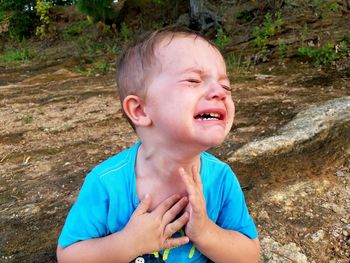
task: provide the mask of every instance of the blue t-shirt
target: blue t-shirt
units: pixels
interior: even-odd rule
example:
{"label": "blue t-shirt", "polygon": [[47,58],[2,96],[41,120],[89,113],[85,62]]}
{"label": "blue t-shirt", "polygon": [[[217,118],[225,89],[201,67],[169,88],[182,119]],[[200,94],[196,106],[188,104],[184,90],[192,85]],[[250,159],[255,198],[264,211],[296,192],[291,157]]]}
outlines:
{"label": "blue t-shirt", "polygon": [[[58,241],[59,245],[64,248],[76,242],[106,236],[121,230],[125,227],[140,201],[136,193],[136,184],[135,165],[138,147],[140,142],[132,147],[108,159],[94,168],[87,176],[76,201],[69,213]],[[236,177],[228,165],[209,154],[204,152],[200,155],[201,163],[201,168],[200,172],[209,218],[219,226],[223,228],[237,231],[252,239],[256,238],[258,234],[253,221],[248,212],[242,190]],[[192,262],[206,262],[206,258],[190,242],[182,246],[158,252],[140,258],[135,262],[162,262],[161,260],[171,263]],[[183,230],[174,235],[184,235]],[[150,255],[153,259],[147,261]]]}

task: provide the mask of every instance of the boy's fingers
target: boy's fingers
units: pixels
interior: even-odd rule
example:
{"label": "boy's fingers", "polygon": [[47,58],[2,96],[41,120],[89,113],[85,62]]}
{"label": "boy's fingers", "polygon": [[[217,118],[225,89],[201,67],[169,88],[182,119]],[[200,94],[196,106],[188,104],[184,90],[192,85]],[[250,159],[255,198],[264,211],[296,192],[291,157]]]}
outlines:
{"label": "boy's fingers", "polygon": [[167,211],[166,212],[163,217],[163,222],[166,224],[168,224],[175,219],[178,214],[185,208],[188,203],[188,201],[187,197],[182,197],[180,200]]}
{"label": "boy's fingers", "polygon": [[154,212],[159,215],[163,216],[179,199],[181,197],[177,194],[171,196],[165,200],[155,208]]}
{"label": "boy's fingers", "polygon": [[189,238],[186,236],[182,236],[184,237],[175,238],[171,238],[167,239],[165,243],[165,247],[164,249],[176,247],[183,245],[189,242]]}
{"label": "boy's fingers", "polygon": [[151,205],[151,196],[149,194],[145,194],[147,195],[143,198],[138,206],[135,211],[135,214],[140,215],[145,213],[148,212],[149,209]]}
{"label": "boy's fingers", "polygon": [[191,211],[196,214],[200,213],[202,210],[201,204],[199,198],[194,197],[196,196],[191,196],[190,198],[189,196],[189,201],[191,205]]}
{"label": "boy's fingers", "polygon": [[186,187],[187,193],[188,191],[189,196],[195,194],[194,184],[193,177],[190,178],[190,177],[185,171],[183,168],[180,168],[179,171],[181,177]]}
{"label": "boy's fingers", "polygon": [[201,178],[200,173],[197,167],[198,166],[193,166],[192,169],[193,176],[195,183],[199,186],[202,191],[203,189]]}
{"label": "boy's fingers", "polygon": [[170,237],[175,233],[178,231],[188,222],[189,218],[189,213],[187,212],[185,212],[182,216],[173,222],[167,225],[165,229],[164,234],[166,237]]}

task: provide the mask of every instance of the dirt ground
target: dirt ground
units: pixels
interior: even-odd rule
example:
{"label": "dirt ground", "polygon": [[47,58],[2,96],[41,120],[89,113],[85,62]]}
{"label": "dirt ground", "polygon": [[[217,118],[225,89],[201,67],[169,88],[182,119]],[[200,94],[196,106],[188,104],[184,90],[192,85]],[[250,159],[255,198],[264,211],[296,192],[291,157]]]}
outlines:
{"label": "dirt ground", "polygon": [[[117,96],[113,74],[89,77],[73,72],[74,62],[70,57],[62,57],[43,65],[34,62],[20,67],[0,68],[0,262],[55,262],[55,252],[56,242],[68,210],[74,201],[87,172],[98,163],[133,144],[137,139],[123,116]],[[249,207],[258,227],[261,239],[268,237],[282,245],[294,243],[307,258],[309,262],[349,262],[350,240],[350,148],[348,130],[340,134],[335,140],[304,153],[259,162],[248,167],[232,167],[242,181]],[[311,105],[319,104],[330,99],[350,95],[350,68],[340,71],[330,68],[321,68],[295,61],[263,64],[245,74],[239,82],[233,84],[233,97],[236,104],[236,119],[231,132],[223,144],[209,151],[225,161],[238,148],[247,142],[272,135],[299,112]],[[281,254],[286,262],[297,262],[292,258]]]}

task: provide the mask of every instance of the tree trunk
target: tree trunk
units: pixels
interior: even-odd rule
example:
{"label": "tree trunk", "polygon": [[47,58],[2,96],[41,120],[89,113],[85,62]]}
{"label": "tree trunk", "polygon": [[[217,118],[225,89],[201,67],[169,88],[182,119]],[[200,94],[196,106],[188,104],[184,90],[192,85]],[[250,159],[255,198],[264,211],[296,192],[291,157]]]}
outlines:
{"label": "tree trunk", "polygon": [[215,30],[218,28],[222,27],[222,21],[220,16],[211,11],[207,8],[207,4],[205,0],[190,0],[190,16],[191,22],[190,26],[191,28],[202,32],[205,33],[211,30]]}

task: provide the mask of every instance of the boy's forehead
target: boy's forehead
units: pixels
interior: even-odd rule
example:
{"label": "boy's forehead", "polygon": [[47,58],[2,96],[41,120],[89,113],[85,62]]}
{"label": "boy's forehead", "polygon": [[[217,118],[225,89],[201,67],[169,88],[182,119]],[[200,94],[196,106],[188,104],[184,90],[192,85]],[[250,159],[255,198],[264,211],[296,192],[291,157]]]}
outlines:
{"label": "boy's forehead", "polygon": [[201,45],[202,48],[215,49],[216,51],[216,48],[207,41],[199,36],[193,35],[170,35],[161,40],[159,44],[155,46],[155,54],[163,54],[168,52],[172,52],[175,50],[174,49],[181,52],[182,51],[186,51],[188,48],[193,47],[197,45]]}
{"label": "boy's forehead", "polygon": [[207,57],[211,54],[223,61],[225,63],[223,58],[219,50],[215,46],[205,39],[199,36],[195,35],[174,35],[172,36],[168,36],[160,41],[155,47],[154,52],[155,57],[161,64],[166,63],[166,60],[182,60],[185,58],[196,57],[200,56]]}

